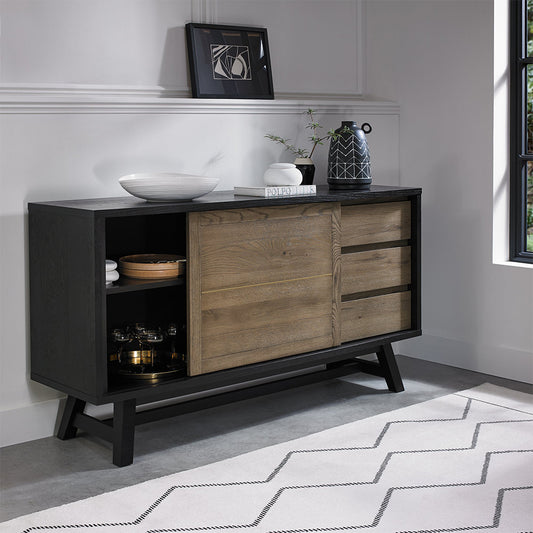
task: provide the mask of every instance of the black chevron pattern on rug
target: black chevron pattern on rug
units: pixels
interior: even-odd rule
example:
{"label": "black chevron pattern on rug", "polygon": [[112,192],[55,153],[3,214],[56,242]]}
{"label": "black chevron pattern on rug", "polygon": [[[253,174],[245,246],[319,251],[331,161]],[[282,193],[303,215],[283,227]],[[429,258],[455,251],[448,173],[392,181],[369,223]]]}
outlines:
{"label": "black chevron pattern on rug", "polygon": [[[382,502],[374,519],[370,524],[361,524],[337,527],[319,528],[287,529],[272,531],[268,533],[297,533],[316,532],[339,531],[351,529],[376,527],[384,514],[388,504],[392,496],[395,491],[424,489],[433,488],[443,488],[481,485],[485,483],[491,455],[495,453],[533,453],[533,449],[529,450],[514,450],[494,452],[488,452],[486,455],[483,471],[480,481],[475,483],[459,483],[436,485],[417,485],[401,487],[393,487],[389,488],[385,497]],[[523,487],[514,487],[502,488],[498,492],[494,515],[491,524],[472,526],[457,528],[447,528],[397,531],[397,533],[440,533],[458,531],[484,529],[498,527],[501,515],[504,494],[508,491],[521,490],[532,490],[533,486],[525,486]],[[162,530],[150,530],[150,533],[160,533],[164,531],[186,531],[188,530],[170,529]],[[357,484],[366,484],[363,482]]]}
{"label": "black chevron pattern on rug", "polygon": [[[461,417],[408,420],[395,420],[385,423],[372,445],[292,450],[285,455],[281,461],[266,478],[259,480],[175,485],[170,487],[153,502],[146,510],[131,521],[100,523],[75,523],[60,525],[44,525],[27,528],[24,533],[36,531],[51,531],[70,528],[78,530],[98,528],[112,529],[139,525],[149,516],[175,491],[212,487],[230,487],[246,485],[261,485],[268,484],[277,477],[294,457],[300,454],[306,455],[378,449],[391,429],[398,425],[454,422],[467,420],[473,401],[491,404],[463,396],[466,400]],[[476,423],[469,446],[431,449],[396,450],[388,452],[375,473],[372,480],[337,483],[290,485],[280,487],[251,522],[203,526],[173,527],[168,528],[148,529],[146,533],[162,533],[196,531],[225,531],[251,529],[257,527],[277,504],[282,495],[295,491],[340,487],[348,487],[378,484],[383,477],[393,457],[408,454],[428,454],[474,450],[477,445],[482,429],[488,427],[501,424],[533,424],[533,418],[485,421]],[[376,502],[377,511],[372,521],[359,524],[347,524],[342,526],[273,530],[268,533],[292,533],[342,531],[376,528],[386,512],[392,498],[396,493],[426,489],[440,489],[456,487],[469,487],[485,485],[492,461],[495,456],[507,454],[526,454],[533,453],[533,449],[509,450],[495,450],[486,452],[478,481],[436,484],[426,484],[398,486],[389,487],[381,502]],[[533,486],[526,485],[500,488],[497,493],[493,515],[486,523],[457,528],[448,528],[398,531],[398,533],[429,533],[493,529],[499,527],[506,494],[516,491],[533,491]],[[498,406],[503,409],[518,411],[507,407]]]}

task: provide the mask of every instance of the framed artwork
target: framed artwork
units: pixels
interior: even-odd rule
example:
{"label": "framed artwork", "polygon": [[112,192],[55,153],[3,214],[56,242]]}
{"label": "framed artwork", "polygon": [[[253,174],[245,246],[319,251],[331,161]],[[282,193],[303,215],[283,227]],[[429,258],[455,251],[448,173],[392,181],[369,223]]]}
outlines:
{"label": "framed artwork", "polygon": [[186,27],[188,54],[192,93],[194,98],[224,98],[273,99],[274,97],[267,32],[266,28],[188,23]]}

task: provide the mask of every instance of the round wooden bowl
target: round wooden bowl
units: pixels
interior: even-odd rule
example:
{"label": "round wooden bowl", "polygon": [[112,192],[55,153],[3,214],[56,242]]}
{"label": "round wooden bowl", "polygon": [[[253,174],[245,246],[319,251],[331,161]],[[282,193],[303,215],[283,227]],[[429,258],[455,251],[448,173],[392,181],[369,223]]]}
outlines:
{"label": "round wooden bowl", "polygon": [[134,255],[124,256],[119,259],[119,267],[120,271],[124,276],[139,279],[167,279],[179,276],[185,274],[185,257],[173,254],[138,254]]}

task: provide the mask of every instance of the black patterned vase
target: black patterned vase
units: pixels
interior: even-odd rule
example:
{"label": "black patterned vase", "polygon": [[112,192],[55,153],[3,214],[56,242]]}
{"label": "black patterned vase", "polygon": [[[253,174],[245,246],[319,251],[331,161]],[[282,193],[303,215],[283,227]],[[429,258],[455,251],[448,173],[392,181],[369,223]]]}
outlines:
{"label": "black patterned vase", "polygon": [[343,121],[341,127],[334,132],[340,135],[331,140],[328,158],[328,182],[330,189],[368,189],[372,181],[370,167],[370,156],[365,134],[372,131],[371,125],[364,123],[360,129],[354,121]]}

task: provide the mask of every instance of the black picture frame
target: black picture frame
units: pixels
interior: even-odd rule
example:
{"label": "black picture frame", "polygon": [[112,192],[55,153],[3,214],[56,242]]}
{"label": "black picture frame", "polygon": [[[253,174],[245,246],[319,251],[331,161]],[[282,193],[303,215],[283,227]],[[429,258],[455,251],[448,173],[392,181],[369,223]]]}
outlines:
{"label": "black picture frame", "polygon": [[188,23],[186,29],[188,55],[192,94],[193,98],[261,99],[274,99],[274,94],[267,32],[266,28]]}

